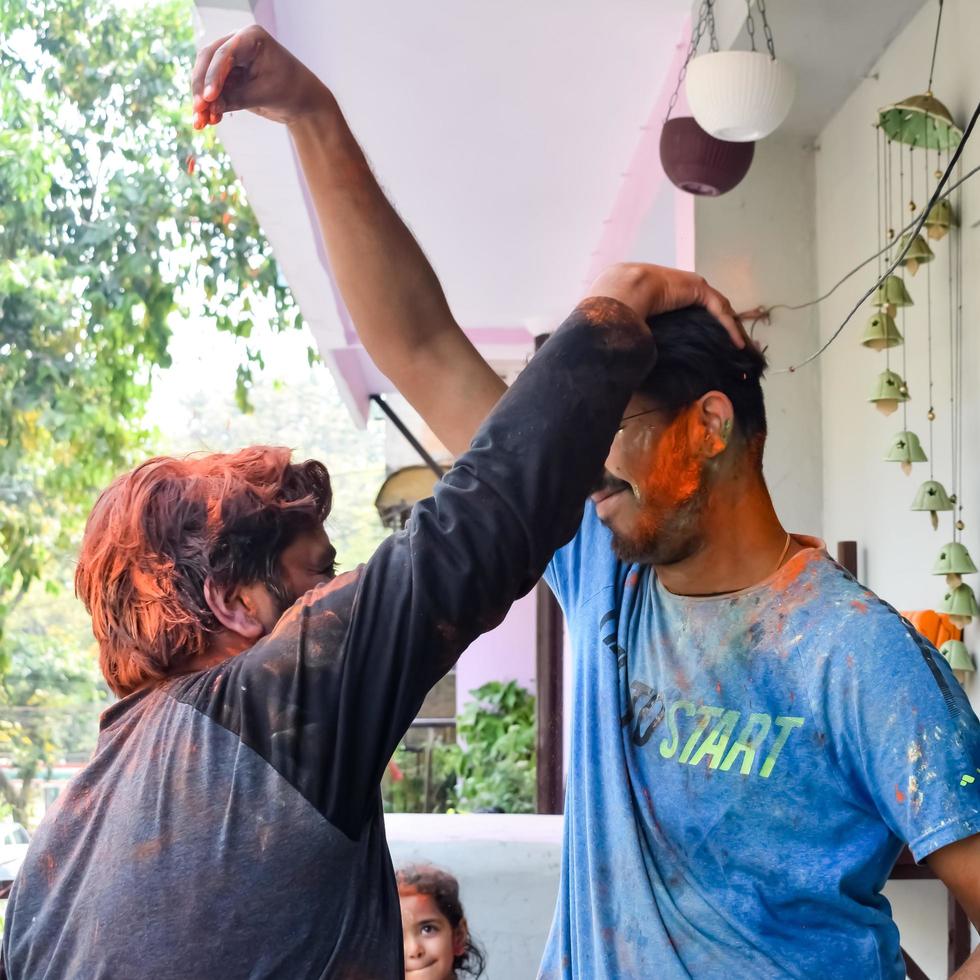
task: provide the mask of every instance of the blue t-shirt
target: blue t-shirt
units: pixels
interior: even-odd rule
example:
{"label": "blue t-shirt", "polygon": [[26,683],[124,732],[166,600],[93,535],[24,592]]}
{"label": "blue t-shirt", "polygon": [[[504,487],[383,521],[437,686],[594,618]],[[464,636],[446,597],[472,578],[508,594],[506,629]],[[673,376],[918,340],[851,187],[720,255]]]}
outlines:
{"label": "blue t-shirt", "polygon": [[685,598],[666,591],[649,566],[621,564],[611,551],[610,537],[589,503],[578,536],[555,556],[547,574],[569,621],[575,663],[572,729],[560,895],[540,976],[584,980],[818,977],[905,978],[898,933],[881,890],[905,841],[917,859],[980,830],[980,723],[945,661],[894,610],[860,585],[812,539],[775,576],[753,588],[721,597]]}

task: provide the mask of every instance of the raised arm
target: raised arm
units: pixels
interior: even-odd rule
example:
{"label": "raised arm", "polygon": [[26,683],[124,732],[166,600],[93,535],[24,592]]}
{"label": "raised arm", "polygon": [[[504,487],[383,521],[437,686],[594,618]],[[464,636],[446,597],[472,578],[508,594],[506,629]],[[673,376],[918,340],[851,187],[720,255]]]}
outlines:
{"label": "raised arm", "polygon": [[502,382],[474,348],[453,317],[438,280],[425,255],[380,188],[332,93],[306,68],[257,25],[201,49],[193,76],[195,126],[218,122],[225,111],[246,107],[288,125],[313,199],[335,279],[366,351],[455,455],[464,451],[476,430],[505,389]]}
{"label": "raised arm", "polygon": [[[254,25],[201,49],[193,74],[195,126],[217,124],[226,110],[249,109],[288,125],[314,201],[333,273],[367,352],[453,453],[461,453],[505,387],[456,324],[436,275],[418,245],[381,190],[334,97],[321,81],[262,29]],[[739,346],[744,342],[727,301],[696,275],[650,266],[618,268],[615,278],[599,279],[591,291],[656,313],[697,303],[705,306],[727,326]]]}

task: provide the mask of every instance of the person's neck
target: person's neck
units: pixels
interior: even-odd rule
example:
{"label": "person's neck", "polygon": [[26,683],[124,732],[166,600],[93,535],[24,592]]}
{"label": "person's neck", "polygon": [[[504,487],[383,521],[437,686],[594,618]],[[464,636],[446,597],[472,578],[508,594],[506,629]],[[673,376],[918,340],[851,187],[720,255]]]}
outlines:
{"label": "person's neck", "polygon": [[255,643],[228,629],[224,629],[212,635],[206,651],[198,656],[186,662],[183,666],[181,673],[195,673],[217,665],[251,648]]}
{"label": "person's neck", "polygon": [[656,566],[658,580],[672,593],[688,596],[722,595],[748,588],[765,580],[775,573],[782,564],[801,549],[801,544],[789,538],[778,518],[761,474],[754,472],[741,474],[713,488],[703,515],[701,548],[687,559],[673,564]]}

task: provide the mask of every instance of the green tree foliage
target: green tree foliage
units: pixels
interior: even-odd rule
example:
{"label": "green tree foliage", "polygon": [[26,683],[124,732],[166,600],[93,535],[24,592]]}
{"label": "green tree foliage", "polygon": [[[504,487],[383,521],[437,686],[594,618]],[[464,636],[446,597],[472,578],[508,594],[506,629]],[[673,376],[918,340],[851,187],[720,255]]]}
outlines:
{"label": "green tree foliage", "polygon": [[46,778],[52,767],[63,762],[85,762],[96,744],[98,715],[111,698],[98,669],[88,617],[80,604],[65,593],[50,595],[41,590],[34,590],[11,618],[7,639],[9,666],[0,681],[0,755],[9,761],[12,778],[0,770],[0,802],[9,805],[16,820],[26,826],[34,824],[36,780]]}
{"label": "green tree foliage", "polygon": [[[295,326],[299,318],[262,234],[214,134],[195,134],[190,125],[189,74],[194,54],[190,0],[122,6],[103,0],[20,0],[0,5],[0,633],[7,616],[70,541],[97,493],[144,442],[143,413],[155,370],[169,363],[170,314],[191,305],[225,331],[248,338],[255,304],[270,312],[275,330]],[[252,367],[262,356],[248,347],[236,378],[239,404],[246,405]]]}

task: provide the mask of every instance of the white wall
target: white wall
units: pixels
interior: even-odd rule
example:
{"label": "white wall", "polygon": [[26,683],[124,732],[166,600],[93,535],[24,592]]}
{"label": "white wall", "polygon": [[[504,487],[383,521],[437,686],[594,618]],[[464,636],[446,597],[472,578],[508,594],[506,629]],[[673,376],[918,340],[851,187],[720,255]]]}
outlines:
{"label": "white wall", "polygon": [[[940,597],[943,582],[928,573],[937,551],[949,538],[949,518],[933,533],[927,515],[908,511],[918,484],[929,477],[928,464],[918,464],[910,478],[882,459],[892,435],[902,428],[900,412],[886,419],[865,402],[876,374],[884,368],[884,355],[865,351],[857,342],[870,308],[865,306],[821,361],[824,533],[829,540],[858,539],[862,577],[870,587],[901,609],[929,608]],[[876,78],[868,78],[852,95],[819,136],[816,158],[816,228],[817,294],[826,291],[842,274],[875,250],[875,135],[872,127],[878,108],[925,89],[937,7],[929,3],[885,52],[875,70]],[[980,7],[972,0],[947,0],[934,89],[963,126],[980,95],[980,64],[975,53],[975,38],[980,35]],[[906,947],[930,976],[945,976],[945,897],[939,885],[899,882],[887,886]],[[965,404],[965,449],[973,453],[980,434],[980,364],[976,326],[980,305],[976,274],[979,242],[980,184],[975,180],[965,188],[962,212],[965,283],[965,390],[972,395]],[[908,283],[916,304],[907,322],[911,428],[928,441],[926,361],[926,271],[921,269]],[[932,269],[934,364],[946,365],[946,240],[933,244],[937,257]],[[820,338],[827,339],[870,283],[868,274],[859,275],[819,308]],[[936,478],[946,483],[950,475],[946,371],[938,371],[934,462]],[[969,456],[965,470],[965,541],[975,556],[980,552],[980,488]],[[970,144],[963,153],[964,170],[980,162],[980,144]],[[980,703],[979,688],[972,682],[967,688],[975,707]],[[917,170],[917,195],[921,202],[922,172]],[[975,647],[977,631],[972,628],[967,638]]]}
{"label": "white wall", "polygon": [[[825,533],[832,539],[854,537],[861,543],[862,575],[869,586],[901,609],[929,608],[942,594],[943,580],[930,575],[931,564],[951,533],[948,515],[941,515],[940,531],[934,533],[926,515],[909,511],[917,486],[930,476],[928,464],[917,464],[910,478],[882,458],[893,435],[902,428],[902,411],[885,419],[865,401],[877,373],[884,369],[884,355],[864,350],[857,340],[871,309],[867,304],[822,359]],[[816,159],[817,269],[818,291],[824,291],[847,270],[875,250],[875,137],[871,127],[879,107],[924,89],[935,23],[935,8],[931,3],[889,47],[876,69],[878,79],[870,78],[853,94],[821,134]],[[972,44],[980,29],[980,6],[970,0],[947,0],[934,89],[963,125],[980,95],[980,67]],[[980,237],[975,225],[980,217],[980,186],[976,180],[966,185],[963,200],[964,295],[965,449],[970,455],[980,435],[980,368],[976,323],[980,308],[976,274]],[[933,352],[937,415],[933,459],[936,478],[948,485],[950,464],[946,316],[946,266],[950,237],[933,243],[936,259],[932,264]],[[928,453],[926,341],[926,269],[907,281],[916,303],[906,322],[909,385],[913,399],[909,407],[909,426],[920,435]],[[818,309],[821,337],[826,340],[870,282],[869,273],[857,276]],[[980,551],[980,488],[968,455],[963,492],[967,529],[963,539],[976,556]],[[980,144],[970,144],[962,157],[965,169],[980,163]],[[900,370],[900,348],[893,352],[893,368]],[[921,198],[922,176],[919,170],[916,196]]]}
{"label": "white wall", "polygon": [[[740,185],[720,198],[698,198],[695,205],[695,269],[729,297],[738,312],[783,302],[793,304],[813,296],[816,286],[814,258],[814,153],[796,137],[778,134],[757,144],[751,170]],[[820,535],[822,527],[820,364],[793,375],[770,374],[765,383],[769,430],[765,459],[766,476],[780,517],[791,531]],[[817,346],[817,323],[813,311],[780,311],[774,313],[771,325],[759,323],[755,336],[765,345],[772,368],[791,363]]]}

